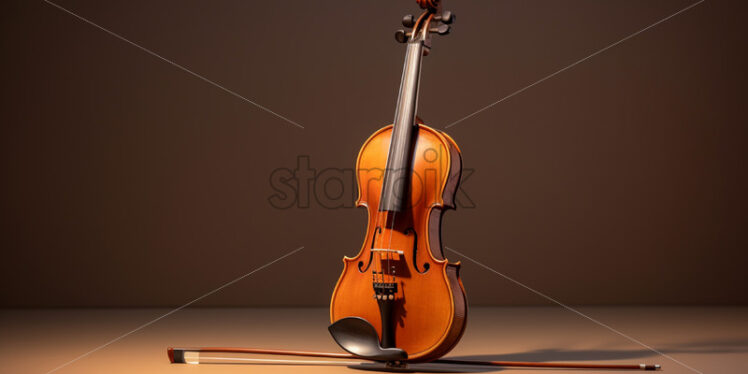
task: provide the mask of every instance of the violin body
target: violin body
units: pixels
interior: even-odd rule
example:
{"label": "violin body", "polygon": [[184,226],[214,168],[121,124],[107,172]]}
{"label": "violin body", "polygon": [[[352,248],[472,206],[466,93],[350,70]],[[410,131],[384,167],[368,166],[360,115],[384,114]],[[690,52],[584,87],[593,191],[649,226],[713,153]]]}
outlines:
{"label": "violin body", "polygon": [[[441,221],[444,210],[454,208],[454,199],[461,173],[461,158],[459,149],[454,141],[444,133],[425,126],[419,120],[414,130],[405,209],[397,213],[381,211],[380,206],[385,170],[393,132],[392,125],[383,128],[373,134],[360,149],[356,165],[359,194],[357,206],[367,208],[368,224],[363,246],[355,257],[343,257],[344,268],[332,295],[330,311],[331,322],[349,316],[358,316],[370,322],[381,336],[383,346],[394,346],[407,352],[409,361],[429,361],[441,357],[456,345],[465,329],[467,306],[463,285],[459,277],[459,263],[449,263],[443,255],[440,239]],[[395,289],[392,296],[377,295],[376,284],[388,284]]]}

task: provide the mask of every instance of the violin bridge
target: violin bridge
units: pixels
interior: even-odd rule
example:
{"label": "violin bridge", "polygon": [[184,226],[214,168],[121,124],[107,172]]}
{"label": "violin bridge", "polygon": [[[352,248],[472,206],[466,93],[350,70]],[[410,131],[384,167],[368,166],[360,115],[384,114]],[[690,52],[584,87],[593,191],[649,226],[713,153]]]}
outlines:
{"label": "violin bridge", "polygon": [[389,255],[393,256],[388,259],[397,261],[401,258],[399,258],[400,255],[404,255],[404,251],[400,250],[386,249],[376,248],[372,248],[371,251],[373,252],[384,253],[391,254]]}

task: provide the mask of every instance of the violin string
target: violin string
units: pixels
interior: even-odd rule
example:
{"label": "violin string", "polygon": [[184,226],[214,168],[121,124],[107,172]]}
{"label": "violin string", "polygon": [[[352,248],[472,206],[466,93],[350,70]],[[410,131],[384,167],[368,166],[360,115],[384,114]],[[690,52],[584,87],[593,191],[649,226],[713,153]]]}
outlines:
{"label": "violin string", "polygon": [[390,262],[390,258],[391,254],[390,251],[392,248],[393,235],[395,228],[395,219],[397,215],[397,211],[394,211],[393,213],[390,230],[390,237],[388,245],[386,254],[387,258],[387,271],[390,272],[390,276],[391,276],[390,280],[393,284],[395,280],[393,274],[391,274]]}
{"label": "violin string", "polygon": [[[377,249],[383,248],[383,240],[380,236],[384,236],[384,231],[386,227],[387,211],[383,211],[380,215],[382,220],[380,223],[380,233],[379,231],[380,239],[380,243],[377,247]],[[382,261],[382,251],[377,251],[379,271],[380,281],[379,279],[380,284],[385,282]]]}
{"label": "violin string", "polygon": [[[372,250],[375,250],[381,246],[377,244],[377,239],[381,243],[382,226],[381,221],[381,211],[377,210],[376,226],[372,246]],[[372,266],[373,278],[374,283],[380,282],[377,273],[377,268],[381,266],[381,259],[379,251],[375,251],[372,256],[372,260],[370,260],[375,262]],[[376,288],[374,288],[375,298],[378,292]],[[378,236],[377,234],[377,230],[379,230]]]}
{"label": "violin string", "polygon": [[[373,248],[378,249],[384,248],[383,243],[384,230],[386,225],[387,215],[387,211],[377,210],[377,228],[379,229],[379,233],[378,237],[374,239]],[[377,278],[376,272],[374,275],[375,282],[385,283],[383,270],[382,266],[381,251],[377,250],[371,260],[376,260],[377,264],[373,267],[374,269],[379,268],[379,277]],[[375,295],[379,292],[375,290]],[[377,244],[377,239],[378,239],[379,244]],[[386,174],[386,167],[385,172]]]}

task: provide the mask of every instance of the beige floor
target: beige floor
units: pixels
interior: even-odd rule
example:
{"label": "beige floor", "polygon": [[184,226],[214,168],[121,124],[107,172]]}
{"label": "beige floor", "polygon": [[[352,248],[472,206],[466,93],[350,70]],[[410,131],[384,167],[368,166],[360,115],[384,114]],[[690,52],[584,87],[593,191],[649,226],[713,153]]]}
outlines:
{"label": "beige floor", "polygon": [[[465,335],[456,349],[448,356],[504,360],[612,362],[616,363],[660,363],[667,373],[748,373],[748,308],[704,308],[582,307],[582,312],[670,356],[662,356],[564,309],[555,307],[532,308],[472,308]],[[312,373],[359,372],[346,367],[334,366],[224,365],[169,365],[165,351],[166,346],[239,346],[338,351],[327,332],[327,311],[323,309],[214,309],[192,308],[179,311],[58,369],[55,373],[158,373],[181,374],[212,373],[271,373],[294,372]],[[164,309],[0,310],[0,373],[47,373],[91,350],[168,312]],[[521,372],[517,369],[492,370],[483,371]],[[543,370],[544,374],[557,370]],[[525,373],[536,369],[523,369]]]}

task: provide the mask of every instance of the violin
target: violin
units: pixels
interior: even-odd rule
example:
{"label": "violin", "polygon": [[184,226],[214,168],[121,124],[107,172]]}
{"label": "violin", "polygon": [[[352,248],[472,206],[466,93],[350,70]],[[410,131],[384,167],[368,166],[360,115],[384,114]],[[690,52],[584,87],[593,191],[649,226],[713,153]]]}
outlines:
{"label": "violin", "polygon": [[[452,138],[444,132],[428,127],[416,116],[421,60],[431,49],[431,34],[447,35],[454,17],[449,11],[442,11],[439,0],[416,0],[424,11],[419,17],[405,16],[402,23],[411,31],[399,30],[395,35],[396,40],[406,45],[405,60],[393,124],[375,131],[362,145],[356,161],[358,192],[357,206],[366,208],[368,220],[363,244],[356,257],[343,257],[343,270],[331,296],[329,333],[346,353],[256,348],[226,347],[166,348],[171,363],[237,363],[315,365],[342,365],[369,370],[405,371],[409,362],[431,362],[436,364],[505,367],[581,369],[660,370],[657,364],[613,364],[466,360],[458,359],[439,359],[458,343],[466,327],[467,303],[464,288],[459,276],[460,262],[448,262],[444,256],[440,240],[442,216],[446,210],[455,208],[455,194],[461,177],[462,165],[460,149]],[[272,355],[361,360],[370,362],[278,360],[274,359],[215,356],[218,354]],[[372,361],[385,366],[371,366]]]}
{"label": "violin", "polygon": [[343,270],[332,294],[330,306],[330,318],[332,322],[351,316],[359,317],[369,322],[377,331],[382,348],[399,348],[407,353],[407,361],[418,362],[435,360],[450,351],[461,338],[466,325],[467,303],[464,288],[459,276],[460,262],[450,262],[445,258],[440,240],[442,216],[446,210],[455,208],[455,194],[461,177],[462,165],[460,149],[452,138],[445,133],[427,126],[416,115],[422,58],[431,51],[431,34],[447,35],[454,17],[450,12],[442,12],[439,0],[417,0],[424,12],[417,18],[409,15],[403,18],[403,23],[410,31],[399,30],[395,35],[396,40],[406,45],[405,59],[393,123],[374,132],[362,145],[356,161],[356,169],[359,195],[356,205],[367,209],[368,223],[363,244],[356,257],[343,257]]}

